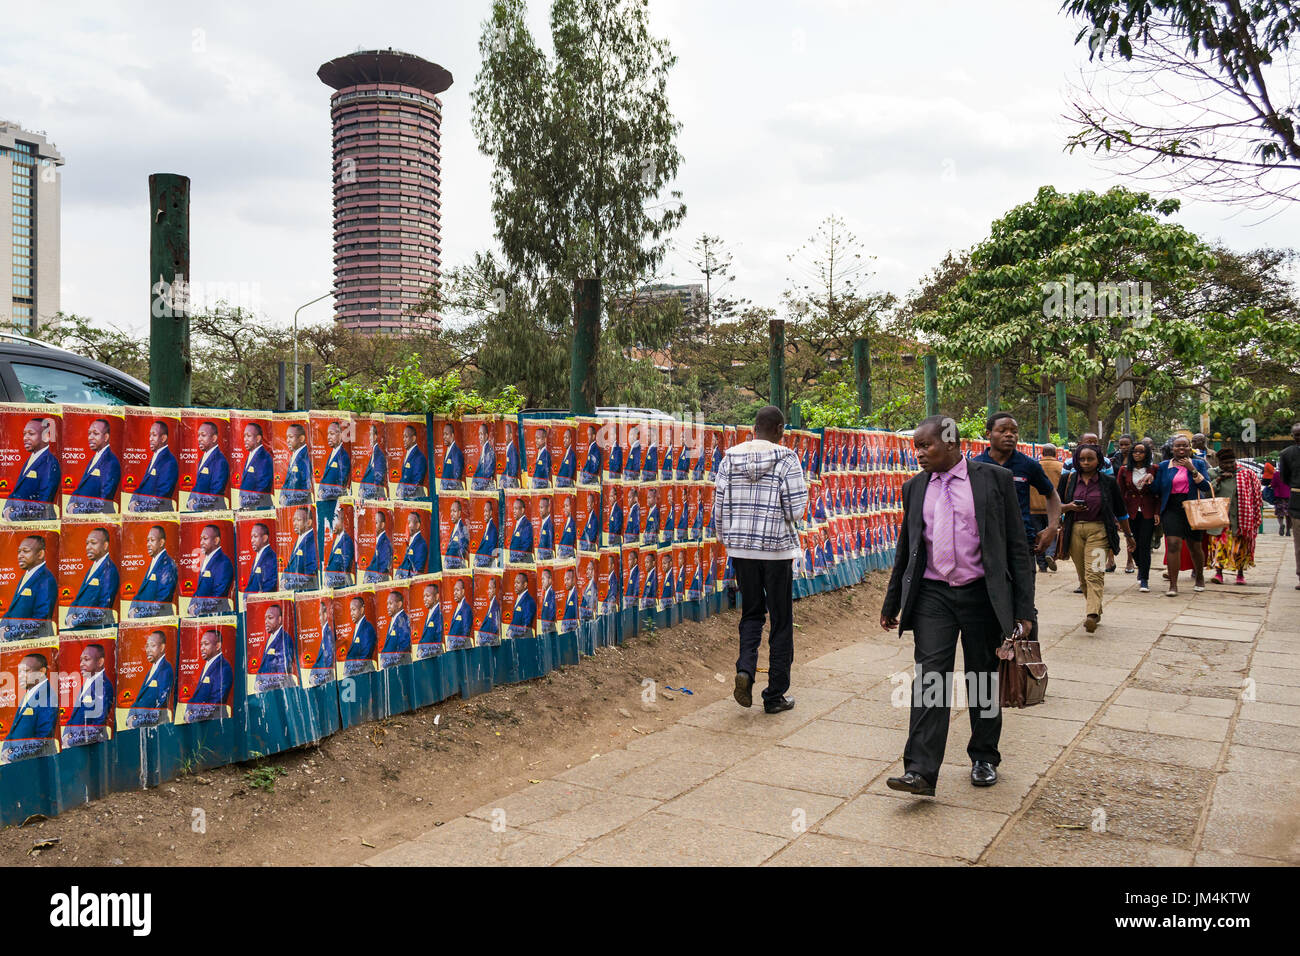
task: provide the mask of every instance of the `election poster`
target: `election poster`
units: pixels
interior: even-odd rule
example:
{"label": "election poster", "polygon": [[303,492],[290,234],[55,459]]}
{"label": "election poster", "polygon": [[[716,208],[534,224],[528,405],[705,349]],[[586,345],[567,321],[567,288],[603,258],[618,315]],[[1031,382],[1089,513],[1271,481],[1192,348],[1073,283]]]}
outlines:
{"label": "election poster", "polygon": [[385,420],[385,442],[388,470],[390,497],[395,499],[412,500],[427,498],[429,494],[428,444],[426,419],[424,415],[386,415]]}
{"label": "election poster", "polygon": [[719,540],[716,544],[716,555],[715,559],[718,569],[719,589],[728,589],[736,587],[736,582],[734,568],[723,544]]}
{"label": "election poster", "polygon": [[599,613],[607,615],[622,611],[622,575],[621,552],[619,548],[604,548],[599,552],[597,570],[597,596]]}
{"label": "election poster", "polygon": [[706,425],[704,430],[702,459],[704,463],[703,477],[710,482],[715,481],[722,456],[722,427],[717,425]]}
{"label": "election poster", "polygon": [[571,419],[553,419],[549,433],[549,448],[553,474],[553,485],[557,488],[570,488],[575,487],[578,467],[576,447],[576,426]]}
{"label": "election poster", "polygon": [[577,436],[577,482],[579,486],[599,487],[603,476],[605,455],[600,442],[602,423],[599,418],[577,418],[576,432]]}
{"label": "election poster", "polygon": [[621,545],[640,544],[642,531],[643,517],[639,491],[640,485],[639,480],[613,484],[613,493],[617,495],[623,513]]}
{"label": "election poster", "polygon": [[640,568],[639,548],[635,545],[625,545],[619,550],[621,561],[621,579],[623,588],[622,603],[622,609],[635,609],[638,605],[641,579]]}
{"label": "election poster", "polygon": [[330,501],[352,495],[352,446],[355,427],[350,412],[313,410],[308,413],[308,437],[312,466],[312,478],[316,501]]}
{"label": "election poster", "polygon": [[660,580],[658,561],[658,554],[659,550],[657,546],[642,546],[638,551],[640,563],[640,609],[645,610],[655,611],[659,598],[660,588],[659,584]]}
{"label": "election poster", "polygon": [[648,546],[657,545],[661,534],[660,518],[661,514],[659,497],[661,488],[656,480],[642,482],[636,489],[641,528],[641,544]]}
{"label": "election poster", "polygon": [[58,519],[60,511],[61,474],[60,443],[62,433],[61,406],[50,404],[0,403],[0,519],[11,521],[37,521]]}
{"label": "election poster", "polygon": [[604,483],[602,490],[602,514],[600,543],[603,547],[618,546],[622,545],[626,516],[626,500],[627,484],[619,480],[609,480]]}
{"label": "election poster", "polygon": [[601,493],[599,489],[580,488],[576,495],[576,508],[575,519],[578,532],[578,550],[593,553],[599,550],[602,538],[601,523]]}
{"label": "election poster", "polygon": [[229,510],[200,513],[182,513],[180,518],[179,575],[179,610],[181,618],[231,614],[235,612],[234,597],[236,578],[236,549],[235,514]]}
{"label": "election poster", "polygon": [[470,566],[470,537],[469,524],[471,500],[467,492],[440,492],[437,500],[441,570],[460,570]]}
{"label": "election poster", "polygon": [[625,435],[626,421],[604,417],[600,422],[596,437],[601,459],[600,479],[602,484],[611,480],[621,480],[623,476],[623,467],[625,448],[621,438]]}
{"label": "election poster", "polygon": [[180,413],[181,442],[178,454],[179,468],[179,492],[182,512],[230,511],[231,445],[232,436],[229,411],[183,409]]}
{"label": "election poster", "polygon": [[465,461],[465,473],[468,478],[470,491],[488,491],[496,488],[497,452],[494,437],[496,417],[489,415],[468,415],[461,422],[461,436],[464,443]]}
{"label": "election poster", "polygon": [[409,588],[405,580],[375,585],[375,599],[377,631],[379,638],[379,665],[381,669],[410,663],[412,659],[412,623],[408,609],[409,599]]}
{"label": "election poster", "polygon": [[446,647],[441,602],[441,574],[435,573],[413,577],[409,581],[408,613],[411,620],[412,648],[413,659],[417,661],[441,655]]}
{"label": "election poster", "polygon": [[128,406],[125,412],[125,430],[123,460],[122,498],[125,511],[137,513],[174,512],[178,510],[179,454],[181,442],[179,409],[170,409]]}
{"label": "election poster", "polygon": [[527,487],[535,489],[547,489],[553,487],[553,480],[551,460],[549,419],[524,419],[521,427],[524,452],[524,476]]}
{"label": "election poster", "polygon": [[513,489],[522,487],[522,456],[519,444],[518,423],[514,415],[504,415],[498,417],[495,422],[496,465],[498,486],[503,489]]}
{"label": "election poster", "polygon": [[441,578],[442,615],[446,630],[446,650],[451,651],[460,650],[473,646],[474,635],[473,628],[474,619],[473,604],[473,572],[469,570],[443,571]]}
{"label": "election poster", "polygon": [[580,552],[575,562],[578,593],[579,621],[589,621],[595,618],[598,608],[598,594],[597,577],[599,560],[596,552]]}
{"label": "election poster", "polygon": [[233,616],[219,616],[201,619],[182,619],[178,633],[179,652],[178,687],[175,722],[181,724],[230,717],[232,708],[234,684],[234,666],[237,659],[237,619]]}
{"label": "election poster", "polygon": [[678,480],[671,483],[673,526],[671,538],[672,542],[682,542],[687,539],[689,530],[686,496],[687,482]]}
{"label": "election poster", "polygon": [[502,571],[498,569],[482,569],[476,568],[473,573],[473,598],[474,616],[473,629],[475,646],[498,646],[502,641]]}
{"label": "election poster", "polygon": [[231,411],[230,421],[232,441],[230,467],[231,473],[230,488],[231,502],[235,509],[259,511],[273,508],[274,500],[272,496],[274,468],[271,449],[272,417],[270,413]]}
{"label": "election poster", "polygon": [[177,514],[138,515],[129,512],[123,516],[121,529],[122,545],[120,606],[122,619],[177,616],[177,594],[179,579],[180,522]]}
{"label": "election poster", "polygon": [[687,530],[686,540],[698,542],[703,537],[703,524],[701,508],[701,498],[704,486],[708,483],[701,481],[691,481],[686,484],[685,493],[685,518],[684,523]]}
{"label": "election poster", "polygon": [[0,766],[21,760],[56,754],[59,749],[58,726],[59,704],[56,676],[58,665],[59,644],[57,638],[51,636],[43,638],[20,640],[0,644]]}
{"label": "election poster", "polygon": [[469,550],[474,568],[491,568],[500,566],[501,550],[501,534],[498,510],[499,496],[496,491],[470,492],[468,521],[469,531]]}
{"label": "election poster", "polygon": [[455,419],[443,416],[435,416],[432,421],[433,429],[433,472],[439,491],[460,491],[467,490],[465,480],[466,455],[462,435],[462,423]]}
{"label": "election poster", "polygon": [[121,622],[118,628],[117,651],[118,675],[116,701],[116,726],[118,731],[153,727],[172,722],[175,695],[178,642],[178,620],[174,617],[161,617],[151,620]]}
{"label": "election poster", "polygon": [[539,501],[542,496],[530,491],[521,489],[511,489],[503,492],[504,512],[506,519],[506,542],[503,552],[505,566],[532,565],[535,560],[535,530],[540,524]]}
{"label": "election poster", "polygon": [[323,581],[324,586],[334,588],[351,586],[356,583],[355,507],[354,499],[348,496],[336,500],[332,519],[325,528],[321,552],[324,564]]}
{"label": "election poster", "polygon": [[703,540],[716,537],[716,529],[714,517],[714,501],[716,489],[716,485],[712,483],[705,483],[700,490],[700,499],[702,531]]}
{"label": "election poster", "polygon": [[302,687],[313,687],[332,682],[335,678],[335,653],[337,641],[332,591],[327,590],[299,591],[294,593],[299,679]]}
{"label": "election poster", "polygon": [[387,456],[383,434],[385,415],[378,413],[354,414],[354,432],[352,462],[353,496],[360,501],[371,500],[382,500],[387,498]]}
{"label": "election poster", "polygon": [[394,522],[393,505],[387,501],[367,501],[356,511],[357,553],[357,564],[363,583],[374,584],[391,580],[394,572],[394,549],[392,533]]}
{"label": "election poster", "polygon": [[311,591],[320,588],[320,572],[316,508],[315,504],[311,502],[288,506],[282,506],[276,509],[275,553],[280,570],[280,589],[288,591]]}
{"label": "election poster", "polygon": [[553,561],[538,561],[536,568],[534,599],[537,607],[536,632],[538,636],[558,633],[558,603],[557,588],[563,581],[556,581],[557,563]]}
{"label": "election poster", "polygon": [[341,680],[377,670],[378,656],[378,633],[376,629],[376,610],[374,588],[365,584],[348,588],[334,590],[332,596],[334,623],[336,631],[335,659],[336,677]]}
{"label": "election poster", "polygon": [[682,545],[675,545],[680,551],[681,558],[680,585],[681,593],[684,600],[694,601],[699,600],[703,597],[703,580],[700,565],[700,548],[698,544],[689,543]]}
{"label": "election poster", "polygon": [[677,432],[680,423],[672,418],[658,420],[659,471],[658,476],[661,481],[669,481],[673,480],[676,457],[677,443],[680,436]]}
{"label": "election poster", "polygon": [[716,560],[716,543],[711,540],[706,540],[700,543],[699,558],[700,572],[703,583],[703,594],[706,596],[715,592],[718,588]]}
{"label": "election poster", "polygon": [[536,583],[536,569],[528,568],[508,568],[503,575],[501,600],[503,633],[506,638],[516,639],[534,636],[537,618]]}
{"label": "election poster", "polygon": [[696,445],[695,426],[693,422],[677,419],[674,423],[674,444],[676,456],[673,478],[677,481],[684,481],[691,477],[691,473],[695,462],[698,458],[698,446]]}
{"label": "election poster", "polygon": [[275,547],[277,526],[277,516],[275,510],[237,513],[235,521],[236,545],[236,580],[242,608],[245,595],[276,592],[279,588],[279,564]]}
{"label": "election poster", "polygon": [[660,530],[658,542],[663,545],[670,545],[674,539],[676,527],[676,515],[674,495],[674,482],[668,481],[660,481],[658,494],[659,512],[658,522]]}
{"label": "election poster", "polygon": [[663,611],[667,609],[677,601],[677,593],[676,556],[673,548],[670,546],[657,549],[657,572],[659,589],[658,593],[657,610]]}
{"label": "election poster", "polygon": [[[59,448],[63,515],[114,514],[120,512],[122,467],[121,462],[124,449],[125,421],[122,407],[66,404],[62,406],[62,441]],[[4,453],[0,451],[0,464],[4,459]]]}
{"label": "election poster", "polygon": [[558,630],[563,633],[575,630],[578,626],[580,598],[578,586],[576,560],[566,560],[555,562],[554,577],[556,584]]}
{"label": "election poster", "polygon": [[308,438],[308,421],[306,413],[276,414],[272,420],[273,487],[276,506],[299,505],[311,502],[313,490],[311,454]]}
{"label": "election poster", "polygon": [[399,579],[407,579],[428,573],[430,569],[430,558],[432,550],[432,503],[401,501],[394,504],[394,521],[392,535],[396,568],[395,577]]}
{"label": "election poster", "polygon": [[576,554],[577,540],[576,500],[577,494],[575,490],[562,488],[554,491],[552,498],[552,506],[554,514],[555,540],[555,550],[557,558],[566,559],[574,558]]}
{"label": "election poster", "polygon": [[117,628],[111,627],[62,635],[59,640],[57,672],[58,677],[59,737],[62,748],[85,746],[110,740],[116,723],[115,710],[117,675]]}
{"label": "election poster", "polygon": [[0,524],[0,642],[49,637],[56,633],[58,598],[57,575],[60,557],[60,527],[58,522]]}
{"label": "election poster", "polygon": [[118,621],[121,556],[121,519],[116,515],[65,517],[61,523],[56,577],[58,585],[58,622],[60,630],[102,629],[114,626]]}
{"label": "election poster", "polygon": [[300,686],[294,610],[294,593],[286,591],[246,594],[244,627],[247,693],[251,695]]}

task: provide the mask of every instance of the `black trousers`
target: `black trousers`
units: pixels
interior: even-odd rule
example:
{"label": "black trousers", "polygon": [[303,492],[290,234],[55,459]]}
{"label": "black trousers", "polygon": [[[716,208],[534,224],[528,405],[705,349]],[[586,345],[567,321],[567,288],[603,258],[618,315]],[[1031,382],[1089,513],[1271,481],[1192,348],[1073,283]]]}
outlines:
{"label": "black trousers", "polygon": [[904,771],[914,771],[931,783],[936,782],[943,760],[949,728],[954,663],[959,633],[967,673],[960,676],[968,699],[971,733],[967,753],[972,761],[981,760],[996,766],[1001,762],[998,746],[1003,718],[998,703],[996,649],[1003,637],[983,579],[959,588],[922,578],[913,610],[914,656],[916,667],[908,738],[904,752]]}
{"label": "black trousers", "polygon": [[1149,582],[1153,538],[1155,530],[1155,518],[1144,518],[1139,514],[1130,515],[1130,524],[1135,536],[1135,544],[1134,561],[1137,567],[1138,579],[1143,582]]}
{"label": "black trousers", "polygon": [[769,681],[761,696],[765,703],[777,700],[789,689],[791,667],[794,653],[792,607],[792,561],[788,559],[770,560],[733,558],[736,581],[742,600],[742,613],[739,625],[739,655],[736,666],[737,672],[745,672],[752,677],[756,674],[758,654],[765,617],[769,620]]}

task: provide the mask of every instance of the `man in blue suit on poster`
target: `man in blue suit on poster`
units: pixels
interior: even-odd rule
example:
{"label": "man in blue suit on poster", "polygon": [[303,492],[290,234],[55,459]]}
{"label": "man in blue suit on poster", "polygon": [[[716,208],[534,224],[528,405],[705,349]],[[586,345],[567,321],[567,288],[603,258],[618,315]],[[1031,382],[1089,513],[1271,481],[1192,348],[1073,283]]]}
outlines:
{"label": "man in blue suit on poster", "polygon": [[403,431],[404,456],[396,496],[401,499],[412,499],[421,497],[428,480],[428,465],[427,458],[418,446],[418,434],[414,425],[408,424]]}
{"label": "man in blue suit on poster", "polygon": [[573,630],[578,625],[580,597],[577,586],[575,569],[570,567],[565,570],[563,611],[560,626],[561,631]]}
{"label": "man in blue suit on poster", "polygon": [[440,490],[459,490],[464,488],[465,459],[463,451],[456,442],[454,428],[450,422],[444,424],[443,433],[443,440],[446,448],[439,486]]}
{"label": "man in blue suit on poster", "polygon": [[594,618],[596,612],[597,594],[593,572],[590,565],[584,574],[580,597],[579,614],[580,620],[590,620]]}
{"label": "man in blue suit on poster", "polygon": [[680,542],[688,540],[689,524],[689,510],[685,497],[682,503],[682,507],[676,516],[675,539]]}
{"label": "man in blue suit on poster", "polygon": [[577,469],[575,451],[572,444],[572,431],[566,427],[562,432],[562,438],[564,445],[561,451],[560,461],[555,471],[555,487],[560,488],[573,487]]}
{"label": "man in blue suit on poster", "polygon": [[537,534],[536,556],[538,560],[549,560],[555,557],[554,522],[551,512],[551,499],[549,495],[539,499],[539,524]]}
{"label": "man in blue suit on poster", "polygon": [[235,564],[222,547],[221,530],[216,524],[208,524],[200,532],[200,552],[199,581],[188,607],[187,616],[203,616],[231,612],[230,596],[235,577]]}
{"label": "man in blue suit on poster", "polygon": [[59,491],[61,473],[60,462],[49,447],[46,420],[33,417],[25,424],[22,434],[22,443],[28,455],[15,488],[9,493],[1,516],[7,520],[20,521],[51,519],[57,517],[53,502]]}
{"label": "man in blue suit on poster", "polygon": [[532,488],[548,488],[551,484],[551,457],[549,447],[549,430],[545,427],[538,427],[534,433],[536,449],[536,454],[532,472]]}
{"label": "man in blue suit on poster", "polygon": [[666,603],[675,603],[677,596],[676,568],[674,563],[669,562],[664,576],[663,589],[663,598]]}
{"label": "man in blue suit on poster", "polygon": [[289,456],[284,484],[280,493],[280,504],[284,506],[303,505],[311,500],[311,470],[310,453],[305,426],[296,422],[286,426],[286,440],[289,451]]}
{"label": "man in blue suit on poster", "polygon": [[150,666],[139,688],[133,698],[126,722],[128,728],[153,727],[162,722],[166,711],[170,709],[175,679],[174,669],[166,656],[166,636],[160,629],[149,634],[145,644],[145,654]]}
{"label": "man in blue suit on poster", "polygon": [[705,582],[705,592],[710,593],[716,590],[716,559],[711,559],[705,562],[702,556],[701,563],[706,565],[704,574]]}
{"label": "man in blue suit on poster", "polygon": [[53,622],[57,597],[57,582],[45,563],[46,553],[46,541],[42,535],[31,535],[22,539],[17,550],[18,566],[22,572],[0,622],[3,632],[0,639],[6,642],[53,635],[55,631]]}
{"label": "man in blue suit on poster", "polygon": [[658,489],[654,487],[647,488],[646,510],[642,543],[648,545],[657,544],[659,539],[659,518]]}
{"label": "man in blue suit on poster", "polygon": [[335,646],[337,637],[334,625],[334,609],[332,599],[326,597],[319,601],[321,624],[321,637],[317,657],[310,665],[310,671],[307,677],[307,687],[313,687],[322,685],[332,680],[335,660]]}
{"label": "man in blue suit on poster", "polygon": [[443,558],[444,568],[452,570],[467,568],[470,539],[467,525],[462,513],[462,507],[460,499],[453,499],[449,505],[449,518],[450,528]]}
{"label": "man in blue suit on poster", "polygon": [[641,478],[643,482],[655,481],[658,477],[658,453],[657,436],[658,430],[657,423],[647,424],[648,434],[641,473]]}
{"label": "man in blue suit on poster", "polygon": [[376,516],[376,537],[374,554],[365,571],[364,579],[365,583],[380,583],[391,579],[393,566],[393,554],[391,542],[387,532],[387,516],[385,511],[377,511]]}
{"label": "man in blue suit on poster", "polygon": [[500,533],[495,514],[495,502],[487,499],[484,503],[484,518],[485,526],[482,538],[475,552],[475,567],[492,567],[497,563],[500,553]]}
{"label": "man in blue suit on poster", "polygon": [[187,505],[190,511],[198,512],[224,508],[224,501],[230,478],[229,461],[218,446],[218,430],[215,422],[203,421],[198,428],[196,437],[200,458],[197,466],[194,487],[190,490]]}
{"label": "man in blue suit on poster", "polygon": [[684,439],[680,450],[677,459],[674,476],[676,480],[686,480],[691,467],[690,454],[691,449],[689,443]]}
{"label": "man in blue suit on poster", "polygon": [[440,585],[436,582],[431,582],[425,586],[423,594],[423,606],[425,610],[425,623],[418,642],[414,649],[415,660],[420,660],[437,656],[443,652],[444,631],[440,598]]}
{"label": "man in blue suit on poster", "polygon": [[557,554],[561,558],[571,558],[575,556],[576,538],[576,526],[573,514],[573,500],[571,496],[566,495],[563,500],[564,504],[564,514],[562,518],[562,530],[558,542]]}
{"label": "man in blue suit on poster", "polygon": [[405,600],[401,592],[394,590],[388,593],[386,605],[390,623],[383,646],[380,651],[380,667],[385,668],[411,662],[411,628],[410,619],[405,607]]}
{"label": "man in blue suit on poster", "polygon": [[597,440],[597,426],[592,424],[586,425],[588,446],[581,476],[582,482],[588,484],[598,484],[600,481],[602,465],[602,453]]}
{"label": "man in blue suit on poster", "polygon": [[222,716],[225,702],[233,686],[233,668],[222,652],[220,633],[215,629],[207,629],[200,637],[199,648],[205,664],[186,710],[185,722],[190,723]]}
{"label": "man in blue suit on poster", "polygon": [[606,529],[609,545],[621,545],[623,538],[624,520],[623,507],[616,492],[611,488],[609,492],[612,497],[608,516]]}
{"label": "man in blue suit on poster", "polygon": [[246,456],[246,460],[240,480],[239,508],[245,510],[259,510],[272,508],[273,461],[270,452],[265,445],[265,438],[262,426],[256,422],[247,422],[242,435]]}
{"label": "man in blue suit on poster", "polygon": [[80,656],[79,665],[82,682],[80,691],[75,698],[75,704],[65,723],[62,740],[64,747],[87,745],[108,740],[110,727],[113,719],[115,698],[113,685],[105,671],[106,656],[103,644],[93,643],[85,646]]}
{"label": "man in blue suit on poster", "polygon": [[337,588],[349,586],[355,582],[355,543],[347,530],[343,507],[336,507],[331,527],[334,537],[325,571],[324,582],[327,587]]}
{"label": "man in blue suit on poster", "polygon": [[641,476],[641,462],[642,450],[638,427],[632,426],[628,431],[629,448],[626,462],[623,468],[624,479],[631,481],[639,480]]}
{"label": "man in blue suit on poster", "polygon": [[482,624],[478,629],[476,635],[476,646],[498,646],[501,641],[501,618],[502,610],[498,592],[499,584],[497,577],[490,577],[487,582],[488,593],[487,606]]}
{"label": "man in blue suit on poster", "polygon": [[360,499],[365,500],[382,500],[387,498],[387,470],[386,455],[378,425],[372,423],[369,429],[369,439],[371,450],[366,469],[362,477]]}
{"label": "man in blue suit on poster", "polygon": [[692,575],[686,594],[687,599],[692,600],[699,600],[703,595],[703,585],[702,572],[697,562],[694,567]]}
{"label": "man in blue suit on poster", "polygon": [[267,637],[262,650],[262,657],[257,670],[254,685],[256,693],[297,686],[297,672],[298,664],[294,637],[284,627],[283,612],[278,601],[267,605],[264,614],[264,626]]}
{"label": "man in blue suit on poster", "polygon": [[589,500],[586,518],[579,540],[579,547],[585,551],[598,551],[600,546],[600,502],[598,496],[593,495]]}
{"label": "man in blue suit on poster", "polygon": [[505,489],[520,488],[520,459],[515,428],[514,424],[507,422],[507,441],[505,445],[505,461],[504,470],[500,480],[501,487]]}
{"label": "man in blue suit on poster", "polygon": [[601,607],[601,614],[613,614],[619,611],[621,607],[621,596],[620,563],[616,560],[611,563],[611,569],[606,581],[607,591],[607,596]]}
{"label": "man in blue suit on poster", "polygon": [[639,498],[634,488],[629,498],[629,503],[623,531],[623,543],[635,544],[639,542],[641,531],[641,514]]}
{"label": "man in blue suit on poster", "polygon": [[249,577],[242,590],[247,593],[268,593],[277,590],[279,580],[277,559],[274,551],[270,544],[270,533],[267,525],[262,522],[256,522],[251,529],[249,539],[254,558]]}
{"label": "man in blue suit on poster", "polygon": [[[622,478],[623,464],[623,449],[617,438],[617,431],[615,431],[609,452],[607,470],[609,478],[613,480],[618,480]],[[610,424],[606,427],[617,428],[615,424]]]}
{"label": "man in blue suit on poster", "polygon": [[675,504],[671,488],[665,487],[663,496],[660,521],[662,530],[660,540],[664,543],[671,543],[675,537],[676,521]]}
{"label": "man in blue suit on poster", "polygon": [[626,589],[623,593],[623,608],[636,608],[640,589],[640,569],[639,562],[635,559],[630,562],[627,575]]}
{"label": "man in blue suit on poster", "polygon": [[492,489],[495,485],[496,455],[494,445],[490,437],[488,423],[479,423],[478,431],[479,459],[472,478],[472,490],[480,491]]}
{"label": "man in blue suit on poster", "polygon": [[331,448],[317,486],[316,496],[318,501],[334,500],[349,493],[351,482],[351,467],[350,456],[342,441],[342,425],[337,421],[330,421],[326,430],[326,443]]}
{"label": "man in blue suit on poster", "polygon": [[178,463],[169,446],[169,427],[166,422],[158,420],[153,422],[150,428],[148,439],[152,455],[141,482],[131,498],[130,507],[131,512],[151,513],[176,510],[172,498],[175,493],[179,475]]}
{"label": "man in blue suit on poster", "polygon": [[402,561],[396,573],[397,578],[404,579],[427,573],[428,568],[429,546],[423,534],[419,513],[413,511],[408,514],[407,521],[408,541]]}
{"label": "man in blue suit on poster", "polygon": [[100,418],[92,422],[87,431],[87,446],[91,454],[81,478],[68,502],[68,511],[72,514],[86,514],[115,513],[114,501],[121,479],[120,461],[110,446],[110,425],[107,419]]}
{"label": "man in blue suit on poster", "polygon": [[299,506],[293,511],[292,526],[297,536],[290,557],[283,574],[283,585],[286,590],[313,590],[319,586],[319,567],[315,531],[315,523],[311,510],[305,506]]}
{"label": "man in blue suit on poster", "polygon": [[23,657],[17,667],[17,690],[21,695],[13,722],[0,746],[0,763],[10,763],[17,760],[54,754],[57,750],[55,738],[58,710],[57,692],[49,680],[49,662],[44,653],[32,652]]}
{"label": "man in blue suit on poster", "polygon": [[467,596],[464,579],[458,578],[453,585],[454,610],[447,632],[448,650],[457,650],[469,647],[472,643],[473,612]]}
{"label": "man in blue suit on poster", "polygon": [[518,638],[530,636],[533,632],[537,611],[536,601],[528,586],[528,577],[526,573],[520,572],[515,577],[515,592],[517,596],[512,608],[511,622],[507,631],[508,636],[512,638]]}
{"label": "man in blue suit on poster", "polygon": [[508,544],[508,555],[510,563],[531,563],[533,559],[533,529],[532,524],[526,513],[526,505],[523,498],[515,498],[513,502],[514,522]]}
{"label": "man in blue suit on poster", "polygon": [[364,600],[359,596],[354,596],[349,604],[353,623],[353,640],[344,659],[344,677],[350,677],[375,670],[373,659],[377,643],[377,632],[373,624],[365,614]]}
{"label": "man in blue suit on poster", "polygon": [[643,583],[641,593],[641,608],[653,610],[656,605],[658,594],[658,580],[657,565],[654,552],[650,551],[644,560],[643,577]]}
{"label": "man in blue suit on poster", "polygon": [[556,633],[556,597],[553,585],[553,574],[550,568],[542,568],[539,573],[539,592],[542,598],[537,619],[537,630],[539,635]]}
{"label": "man in blue suit on poster", "polygon": [[111,626],[115,623],[113,609],[117,599],[120,585],[119,571],[109,554],[109,536],[106,528],[94,528],[88,534],[86,540],[86,555],[90,563],[79,589],[68,610],[65,626],[70,629],[97,628]]}
{"label": "man in blue suit on poster", "polygon": [[166,530],[160,525],[154,525],[146,535],[146,549],[151,559],[130,607],[130,618],[143,618],[163,616],[175,613],[174,603],[178,578],[178,569],[175,561],[166,549]]}

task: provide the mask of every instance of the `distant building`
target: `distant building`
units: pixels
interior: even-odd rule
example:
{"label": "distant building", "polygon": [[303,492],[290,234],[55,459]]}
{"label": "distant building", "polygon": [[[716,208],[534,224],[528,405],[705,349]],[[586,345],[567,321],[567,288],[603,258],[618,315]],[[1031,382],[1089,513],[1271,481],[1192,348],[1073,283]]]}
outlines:
{"label": "distant building", "polygon": [[689,315],[704,304],[704,287],[700,283],[677,285],[659,283],[640,287],[637,291],[634,299],[629,300],[629,304],[657,303],[667,299],[677,299],[680,303],[684,314]]}
{"label": "distant building", "polygon": [[440,277],[440,219],[441,199],[440,144],[441,103],[437,95],[452,86],[451,72],[417,56],[390,49],[359,52],[329,61],[318,69],[318,78],[337,91],[332,95],[335,277],[335,320],[348,327],[368,332],[400,332],[437,326],[440,316],[412,313]]}
{"label": "distant building", "polygon": [[30,334],[60,311],[60,175],[56,170],[65,160],[43,134],[22,129],[18,124],[0,120],[0,264],[0,324],[7,332],[13,325]]}

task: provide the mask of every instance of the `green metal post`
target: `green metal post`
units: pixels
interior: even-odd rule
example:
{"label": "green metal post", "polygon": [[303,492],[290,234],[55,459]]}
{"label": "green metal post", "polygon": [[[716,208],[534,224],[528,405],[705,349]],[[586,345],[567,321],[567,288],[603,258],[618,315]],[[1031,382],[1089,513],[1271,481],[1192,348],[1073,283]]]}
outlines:
{"label": "green metal post", "polygon": [[1064,438],[1068,438],[1068,404],[1066,388],[1066,383],[1058,381],[1055,385],[1055,392],[1057,419],[1057,433]]}
{"label": "green metal post", "polygon": [[1042,444],[1048,442],[1050,437],[1049,428],[1049,396],[1045,393],[1040,393],[1038,397],[1038,432],[1037,443]]}
{"label": "green metal post", "polygon": [[780,319],[771,319],[769,327],[770,340],[769,363],[769,378],[770,404],[782,409],[786,410],[785,377],[785,321]]}
{"label": "green metal post", "polygon": [[988,370],[987,395],[987,415],[991,416],[1000,409],[1000,363],[993,363]]}
{"label": "green metal post", "polygon": [[150,401],[154,407],[183,407],[191,404],[191,370],[188,284],[190,280],[189,199],[190,179],[179,174],[152,174],[149,178],[151,220],[150,229]]}
{"label": "green metal post", "polygon": [[937,357],[933,355],[925,355],[923,359],[923,364],[925,387],[925,412],[927,417],[939,414],[938,382],[937,373]]}
{"label": "green metal post", "polygon": [[570,391],[570,407],[573,415],[594,416],[596,406],[597,358],[600,323],[602,283],[600,279],[580,279],[575,281],[574,301],[575,305],[575,319],[572,348]]}
{"label": "green metal post", "polygon": [[797,402],[793,402],[790,407],[789,422],[789,427],[796,429],[801,429],[803,425],[802,411],[801,404]]}
{"label": "green metal post", "polygon": [[871,370],[868,338],[863,337],[855,339],[853,346],[853,354],[860,416],[865,418],[871,415],[872,409]]}

